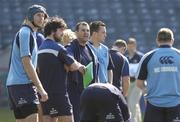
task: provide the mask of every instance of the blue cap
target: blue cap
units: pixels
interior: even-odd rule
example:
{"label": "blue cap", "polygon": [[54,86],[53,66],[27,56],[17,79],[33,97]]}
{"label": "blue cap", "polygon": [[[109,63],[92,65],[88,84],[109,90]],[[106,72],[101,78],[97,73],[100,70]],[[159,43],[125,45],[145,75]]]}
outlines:
{"label": "blue cap", "polygon": [[33,18],[36,13],[41,12],[45,14],[45,18],[49,17],[48,16],[48,15],[45,8],[43,6],[39,5],[35,5],[37,4],[30,6],[28,9],[27,18],[31,21],[33,21]]}

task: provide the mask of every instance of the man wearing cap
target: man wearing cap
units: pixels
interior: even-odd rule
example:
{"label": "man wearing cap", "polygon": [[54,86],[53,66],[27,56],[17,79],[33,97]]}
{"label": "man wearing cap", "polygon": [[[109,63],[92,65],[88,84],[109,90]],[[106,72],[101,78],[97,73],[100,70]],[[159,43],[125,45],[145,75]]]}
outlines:
{"label": "man wearing cap", "polygon": [[14,113],[17,122],[37,122],[38,120],[38,116],[37,112],[38,110],[37,106],[39,103],[37,92],[40,94],[40,100],[45,102],[48,98],[48,96],[41,83],[38,77],[36,72],[37,56],[37,45],[34,31],[35,32],[44,25],[44,22],[48,15],[47,16],[46,10],[45,8],[39,5],[32,5],[28,10],[27,15],[20,30],[17,33],[13,42],[12,51],[10,59],[10,63],[9,71],[6,84],[7,86],[9,96],[10,106]]}

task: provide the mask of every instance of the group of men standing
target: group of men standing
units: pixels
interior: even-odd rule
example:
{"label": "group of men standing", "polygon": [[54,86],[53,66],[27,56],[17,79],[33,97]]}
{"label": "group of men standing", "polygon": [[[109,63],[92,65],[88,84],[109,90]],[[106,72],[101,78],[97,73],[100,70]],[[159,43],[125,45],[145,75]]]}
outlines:
{"label": "group of men standing", "polygon": [[[65,47],[60,43],[63,36],[63,31],[68,27],[62,18],[56,17],[50,17],[44,25],[44,23],[48,16],[45,7],[38,5],[33,5],[28,10],[26,18],[21,28],[18,32],[13,42],[12,52],[10,62],[10,68],[7,80],[7,85],[10,101],[11,108],[13,109],[15,117],[18,121],[37,121],[37,104],[39,104],[38,95],[39,93],[41,100],[41,105],[44,121],[49,121],[54,122],[58,120],[65,122],[73,121],[80,122],[80,96],[84,88],[83,83],[83,75],[85,72],[85,66],[92,62],[93,62],[93,79],[90,84],[97,82],[104,82],[102,83],[112,82],[112,63],[108,52],[108,48],[104,45],[100,43],[105,40],[106,34],[106,28],[104,23],[100,21],[93,21],[90,25],[86,22],[78,22],[75,28],[75,31],[77,38],[70,43]],[[38,48],[36,39],[37,37],[36,31],[41,28],[45,29],[44,30],[45,39]]]}
{"label": "group of men standing", "polygon": [[[126,48],[126,44],[122,49],[121,42],[116,41],[111,49],[102,44],[106,37],[106,25],[101,21],[94,21],[89,24],[84,21],[77,23],[75,29],[76,38],[64,47],[61,43],[63,33],[67,26],[64,20],[58,17],[50,17],[46,20],[48,16],[45,7],[38,5],[33,5],[28,10],[27,15],[22,27],[17,33],[13,42],[9,72],[7,80],[7,85],[11,107],[13,110],[17,122],[38,122],[38,111],[39,97],[40,99],[44,122],[54,122],[58,121],[65,122],[74,122],[110,121],[131,121],[136,122],[133,118],[136,112],[133,112],[140,99],[142,92],[135,84],[136,77],[138,79],[137,83],[140,88],[144,89],[141,82],[147,79],[147,85],[149,80],[148,74],[150,68],[147,64],[154,53],[145,56],[141,62],[137,75],[138,64],[143,55],[136,50],[136,42],[133,38],[129,38],[127,46],[129,51],[127,58],[123,55],[121,51],[125,52]],[[83,81],[83,76],[86,72],[86,65],[92,62],[93,64],[93,78],[88,88],[84,88]],[[38,49],[36,38],[36,31],[40,28],[44,28],[44,33],[45,39]],[[168,64],[164,60],[168,58],[169,64],[173,64],[172,57],[166,58],[162,56],[161,61],[164,64]],[[149,112],[145,118],[146,122],[149,122]],[[170,108],[173,104],[163,104]],[[174,116],[170,115],[168,120],[172,119]],[[130,115],[129,108],[130,108],[132,119],[130,120]],[[148,105],[154,104],[149,100]],[[128,92],[131,80],[131,87],[129,92]],[[152,111],[153,107],[147,109]],[[127,97],[128,106],[125,99]],[[171,37],[167,39],[173,40]]]}

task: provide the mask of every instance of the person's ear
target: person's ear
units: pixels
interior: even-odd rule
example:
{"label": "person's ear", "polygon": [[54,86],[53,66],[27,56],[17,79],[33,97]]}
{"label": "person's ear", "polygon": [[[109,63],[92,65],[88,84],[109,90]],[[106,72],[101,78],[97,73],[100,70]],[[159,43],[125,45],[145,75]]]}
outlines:
{"label": "person's ear", "polygon": [[159,39],[156,39],[156,43],[159,47],[160,45],[160,44],[158,40]]}
{"label": "person's ear", "polygon": [[174,39],[172,39],[171,42],[172,46],[174,43]]}

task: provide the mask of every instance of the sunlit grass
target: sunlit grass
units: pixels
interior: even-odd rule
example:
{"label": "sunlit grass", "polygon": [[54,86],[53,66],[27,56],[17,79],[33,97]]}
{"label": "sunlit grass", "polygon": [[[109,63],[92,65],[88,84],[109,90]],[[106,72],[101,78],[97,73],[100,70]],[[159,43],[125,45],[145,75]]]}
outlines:
{"label": "sunlit grass", "polygon": [[7,107],[5,108],[0,107],[0,122],[15,122],[15,119],[12,111],[8,108]]}

